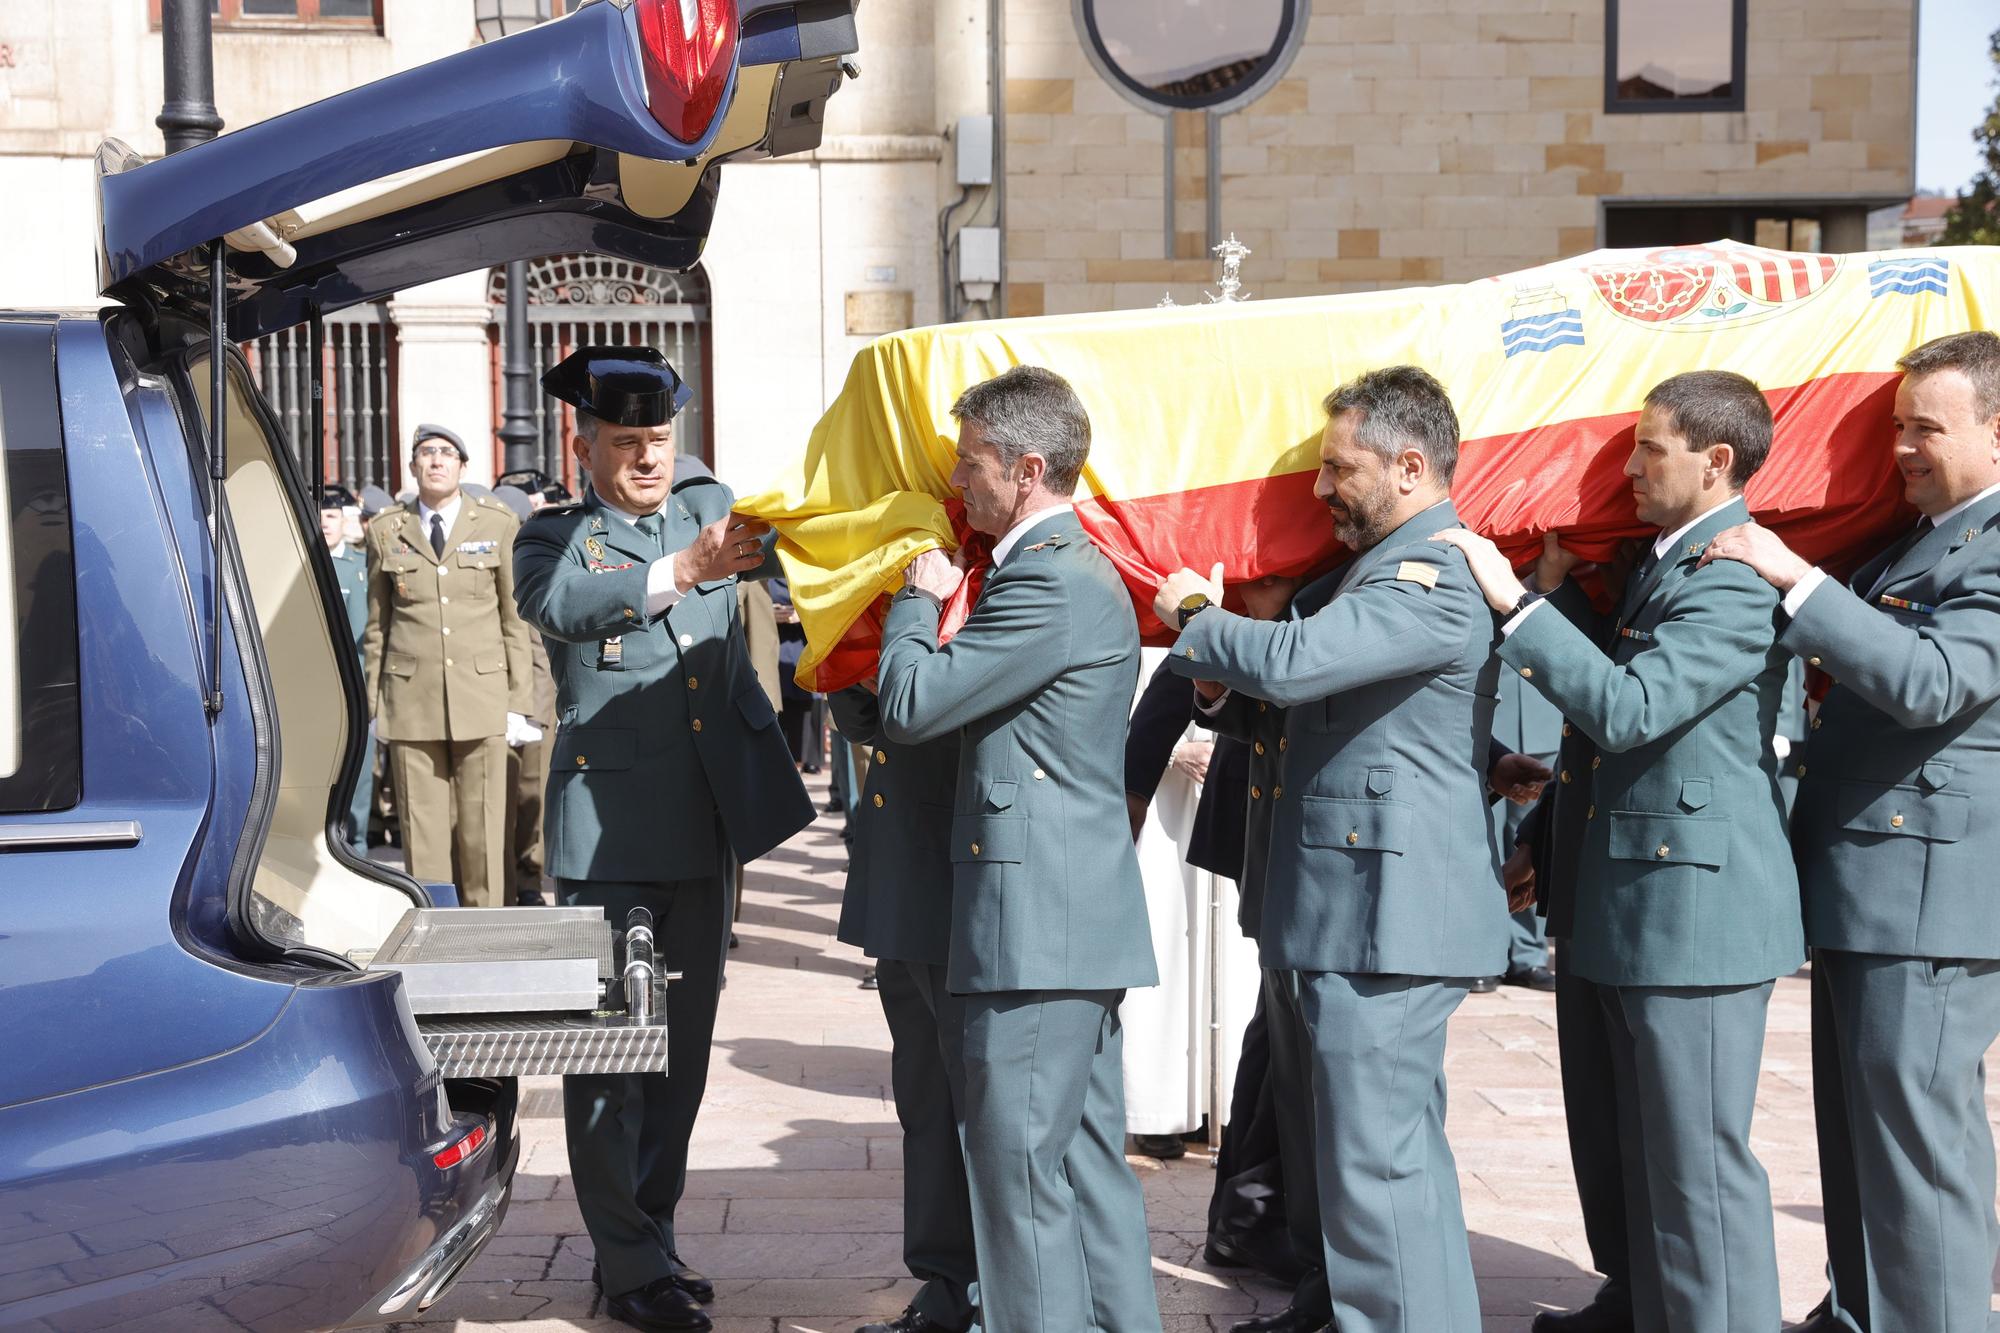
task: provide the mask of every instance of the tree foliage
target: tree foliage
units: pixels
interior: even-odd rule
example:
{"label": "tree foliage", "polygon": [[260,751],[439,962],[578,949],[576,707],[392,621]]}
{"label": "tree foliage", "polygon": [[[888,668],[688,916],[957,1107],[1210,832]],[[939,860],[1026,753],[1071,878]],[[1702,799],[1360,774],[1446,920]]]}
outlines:
{"label": "tree foliage", "polygon": [[[2000,245],[2000,92],[1996,92],[1995,101],[1972,134],[1981,147],[1985,165],[1966,190],[1959,193],[1956,204],[1946,215],[1941,242],[1947,244],[1979,244]],[[2000,28],[1989,37],[1989,53],[1996,70],[1996,80],[2000,82]]]}

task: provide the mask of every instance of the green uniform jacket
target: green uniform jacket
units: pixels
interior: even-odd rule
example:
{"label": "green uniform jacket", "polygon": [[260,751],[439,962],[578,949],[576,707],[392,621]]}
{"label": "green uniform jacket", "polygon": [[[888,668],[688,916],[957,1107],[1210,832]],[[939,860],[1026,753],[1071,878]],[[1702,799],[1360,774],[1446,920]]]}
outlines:
{"label": "green uniform jacket", "polygon": [[1486,780],[1497,671],[1492,652],[1498,628],[1460,553],[1429,538],[1460,521],[1448,501],[1415,516],[1348,565],[1325,607],[1301,619],[1262,623],[1215,608],[1192,619],[1169,659],[1180,673],[1213,680],[1286,709],[1280,779],[1276,787],[1259,955],[1266,968],[1449,977],[1498,975],[1505,967],[1507,925],[1504,896],[1491,881],[1486,840]]}
{"label": "green uniform jacket", "polygon": [[897,594],[885,624],[878,703],[884,734],[903,745],[924,744],[963,731],[948,851],[954,873],[948,984],[957,993],[1052,989],[1103,990],[1157,984],[1157,971],[1123,790],[1124,730],[1139,676],[1139,639],[1131,600],[1111,563],[1087,539],[1071,514],[1059,513],[1027,529],[1005,563],[990,572],[976,609],[947,646],[939,647],[937,603],[910,590]]}
{"label": "green uniform jacket", "polygon": [[[1807,938],[1815,947],[1928,958],[2000,958],[2000,824],[1993,820],[2000,790],[2000,577],[2000,497],[1988,497],[1903,551],[1900,543],[1859,571],[1848,588],[1830,581],[1811,593],[1780,637],[1782,645],[1834,676],[1800,760],[1792,839],[1805,894]],[[1891,573],[1879,591],[1873,587],[1886,567]]]}
{"label": "green uniform jacket", "polygon": [[352,545],[345,545],[337,556],[330,554],[352,642],[358,655],[365,635],[368,617],[369,586],[367,560],[364,550]]}
{"label": "green uniform jacket", "polygon": [[1600,984],[1638,986],[1727,986],[1756,984],[1794,971],[1805,959],[1798,882],[1784,835],[1784,810],[1771,743],[1786,677],[1786,656],[1776,645],[1777,593],[1745,565],[1727,560],[1696,568],[1714,534],[1749,517],[1739,500],[1702,519],[1626,599],[1634,609],[1616,628],[1609,653],[1552,606],[1528,615],[1500,647],[1501,658],[1563,711],[1567,723],[1596,743],[1589,769],[1577,769],[1577,748],[1566,745],[1557,782],[1583,790],[1565,804],[1585,806],[1573,875],[1548,886],[1553,894],[1573,888],[1575,903],[1549,905],[1550,934],[1567,929],[1567,967]]}
{"label": "green uniform jacket", "polygon": [[[515,585],[522,617],[545,636],[558,699],[545,820],[545,868],[552,877],[582,880],[656,882],[700,877],[722,871],[729,851],[744,863],[768,851],[813,821],[813,811],[744,646],[733,578],[700,583],[660,616],[645,615],[647,568],[661,553],[648,538],[593,498],[579,505],[541,510],[524,525],[515,551]],[[727,515],[734,498],[722,482],[697,477],[675,487],[661,543],[669,555],[691,544],[700,528]]]}
{"label": "green uniform jacket", "polygon": [[396,505],[377,515],[366,527],[370,603],[362,650],[369,698],[381,739],[403,741],[465,741],[505,735],[507,712],[527,714],[533,709],[529,630],[516,612],[513,585],[513,546],[520,523],[504,503],[464,494],[441,561],[436,560],[414,505]]}
{"label": "green uniform jacket", "polygon": [[872,761],[856,813],[853,842],[837,937],[875,958],[943,966],[949,961],[953,873],[949,850],[960,749],[957,732],[918,744],[898,744],[883,734],[875,695],[856,685],[827,696],[839,732],[850,741],[870,748]]}

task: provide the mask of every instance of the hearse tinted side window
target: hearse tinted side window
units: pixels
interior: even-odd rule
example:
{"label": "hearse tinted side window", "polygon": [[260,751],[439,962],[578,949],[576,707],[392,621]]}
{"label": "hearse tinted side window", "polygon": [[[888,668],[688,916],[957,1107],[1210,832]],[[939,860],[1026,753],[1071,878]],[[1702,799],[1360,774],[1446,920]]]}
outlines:
{"label": "hearse tinted side window", "polygon": [[7,519],[0,531],[0,812],[19,813],[65,809],[79,803],[81,747],[76,600],[70,508],[54,367],[53,330],[47,325],[0,323],[0,511]]}

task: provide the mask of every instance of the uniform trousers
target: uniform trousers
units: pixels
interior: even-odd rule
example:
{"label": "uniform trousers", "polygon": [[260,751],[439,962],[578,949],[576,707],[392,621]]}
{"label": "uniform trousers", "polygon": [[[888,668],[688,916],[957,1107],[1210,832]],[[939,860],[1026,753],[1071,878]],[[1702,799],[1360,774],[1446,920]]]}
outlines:
{"label": "uniform trousers", "polygon": [[1331,1298],[1327,1288],[1326,1257],[1320,1217],[1318,1176],[1315,1167],[1311,1035],[1305,1024],[1298,991],[1289,972],[1266,968],[1263,972],[1263,990],[1269,1046],[1269,1067],[1276,1122],[1286,1224],[1294,1252],[1305,1271],[1295,1285],[1290,1305],[1301,1314],[1331,1318]]}
{"label": "uniform trousers", "polygon": [[375,791],[375,767],[377,743],[375,729],[371,721],[364,744],[361,760],[347,818],[350,845],[357,856],[366,859],[368,850],[368,835]]}
{"label": "uniform trousers", "polygon": [[1630,1309],[1632,1262],[1620,1138],[1620,1121],[1605,1007],[1597,983],[1574,975],[1566,965],[1567,945],[1559,942],[1555,951],[1557,1039],[1568,1142],[1584,1228],[1593,1266],[1606,1278],[1592,1302],[1612,1312]]}
{"label": "uniform trousers", "polygon": [[1310,1041],[1312,1116],[1320,1214],[1335,1326],[1343,1333],[1478,1333],[1480,1313],[1454,1160],[1445,1132],[1446,1097],[1443,1064],[1447,1022],[1468,992],[1469,980],[1404,975],[1301,971],[1289,974]]}
{"label": "uniform trousers", "polygon": [[1833,1313],[1855,1333],[1970,1333],[1987,1330],[1996,1251],[1995,1152],[1985,1104],[1983,1058],[2000,1033],[2000,961],[1927,959],[1816,949],[1813,956],[1813,1068]]}
{"label": "uniform trousers", "polygon": [[507,762],[511,802],[506,817],[507,851],[503,860],[511,889],[506,898],[517,903],[524,894],[542,892],[543,858],[543,816],[551,741],[544,739],[509,748]]}
{"label": "uniform trousers", "polygon": [[1766,1333],[1782,1324],[1769,1180],[1749,1145],[1771,982],[1743,986],[1689,987],[1599,986],[1616,1092],[1632,1263],[1633,1324],[1638,1333]]}
{"label": "uniform trousers", "polygon": [[505,900],[505,830],[512,803],[507,777],[507,747],[503,736],[469,740],[390,740],[388,746],[409,873],[419,881],[453,883],[461,906],[502,906]]}
{"label": "uniform trousers", "polygon": [[705,1088],[728,934],[730,901],[722,871],[701,878],[650,884],[557,880],[563,905],[603,907],[615,930],[623,931],[629,909],[641,905],[652,911],[659,969],[683,975],[669,985],[664,1003],[669,1047],[668,1073],[574,1075],[564,1077],[564,1103],[569,1160],[579,1207],[593,1244],[606,1292],[619,1295],[671,1275],[668,1257],[677,1253],[673,1214],[685,1188],[689,1141]]}
{"label": "uniform trousers", "polygon": [[970,1288],[976,1276],[975,1245],[960,1130],[964,1087],[963,1045],[965,1000],[947,990],[944,965],[883,959],[877,963],[879,996],[892,1039],[892,1089],[903,1136],[904,1189],[903,1258],[908,1271],[923,1284],[910,1305],[947,1329],[965,1329],[971,1320]]}
{"label": "uniform trousers", "polygon": [[1142,1191],[1123,1154],[1122,1034],[1117,1014],[1122,990],[984,992],[965,996],[965,1157],[976,1244],[978,1329],[990,1333],[1160,1333]]}

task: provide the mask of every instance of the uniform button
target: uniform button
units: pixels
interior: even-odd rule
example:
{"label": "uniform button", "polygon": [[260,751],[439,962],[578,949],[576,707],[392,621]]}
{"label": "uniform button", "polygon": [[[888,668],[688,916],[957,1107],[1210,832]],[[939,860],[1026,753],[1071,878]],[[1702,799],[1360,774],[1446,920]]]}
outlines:
{"label": "uniform button", "polygon": [[681,647],[692,646],[694,639],[691,634],[681,634],[678,641]]}
{"label": "uniform button", "polygon": [[690,690],[694,690],[698,689],[698,677],[689,676],[687,684]]}
{"label": "uniform button", "polygon": [[579,767],[586,766],[587,760],[585,756],[579,754],[576,758],[575,762]]}
{"label": "uniform button", "polygon": [[1278,799],[1282,797],[1283,790],[1282,786],[1276,786],[1273,790],[1273,798]]}
{"label": "uniform button", "polygon": [[1262,741],[1258,741],[1254,743],[1254,752],[1260,756],[1266,754],[1266,747]]}
{"label": "uniform button", "polygon": [[1258,712],[1262,713],[1267,711],[1268,706],[1266,702],[1259,701],[1257,707]]}
{"label": "uniform button", "polygon": [[970,848],[972,855],[976,856],[980,854],[980,844],[976,842],[970,843]]}
{"label": "uniform button", "polygon": [[1670,853],[1670,847],[1663,843],[1656,848],[1655,856],[1659,859],[1665,859]]}
{"label": "uniform button", "polygon": [[1353,846],[1358,844],[1359,840],[1358,830],[1351,830],[1346,836],[1346,841],[1348,845]]}
{"label": "uniform button", "polygon": [[1795,770],[1795,775],[1801,777],[1805,775],[1808,767],[1803,763],[1800,763]]}
{"label": "uniform button", "polygon": [[449,597],[440,595],[440,604],[449,604]]}
{"label": "uniform button", "polygon": [[1528,667],[1522,667],[1519,672],[1520,676],[1525,679],[1531,679],[1533,676],[1533,669]]}
{"label": "uniform button", "polygon": [[1253,800],[1261,799],[1262,795],[1261,787],[1254,785],[1249,789]]}
{"label": "uniform button", "polygon": [[1594,756],[1591,765],[1593,771],[1601,766],[1601,756]]}
{"label": "uniform button", "polygon": [[1822,660],[1820,656],[1813,656],[1808,659],[1808,665],[1817,668],[1821,666]]}
{"label": "uniform button", "polygon": [[449,567],[445,566],[439,566],[437,571],[440,577],[447,575],[450,571]]}
{"label": "uniform button", "polygon": [[887,756],[885,751],[879,748],[874,751],[873,756],[875,763],[886,763]]}
{"label": "uniform button", "polygon": [[1279,748],[1282,753],[1288,749],[1288,739],[1281,737],[1279,740]]}
{"label": "uniform button", "polygon": [[1038,768],[1033,771],[1033,778],[1038,781],[1045,780],[1046,775],[1044,770]]}
{"label": "uniform button", "polygon": [[1815,717],[1810,724],[1810,730],[1817,731],[1823,725],[1823,718]]}
{"label": "uniform button", "polygon": [[873,798],[873,804],[878,808],[885,806],[885,797],[880,793],[876,793]]}
{"label": "uniform button", "polygon": [[443,626],[441,631],[444,635],[448,635],[452,632],[451,627],[447,626]]}
{"label": "uniform button", "polygon": [[1563,725],[1561,735],[1566,738],[1573,734],[1573,726],[1566,722]]}
{"label": "uniform button", "polygon": [[1572,774],[1567,770],[1562,770],[1560,774],[1560,783],[1567,784],[1572,781]]}
{"label": "uniform button", "polygon": [[701,718],[694,718],[691,723],[691,730],[696,733],[701,733],[703,725]]}
{"label": "uniform button", "polygon": [[1587,820],[1594,819],[1595,811],[1594,804],[1588,807],[1586,815]]}
{"label": "uniform button", "polygon": [[1893,828],[1901,828],[1905,822],[1904,815],[1897,814],[1891,817],[1890,823]]}
{"label": "uniform button", "polygon": [[445,658],[445,664],[448,668],[454,664],[453,659],[449,658]]}
{"label": "uniform button", "polygon": [[1194,649],[1190,647],[1185,649],[1184,650],[1184,656],[1189,659],[1193,659],[1196,655]]}
{"label": "uniform button", "polygon": [[630,608],[625,608],[622,615],[626,618],[634,618],[635,612]]}

